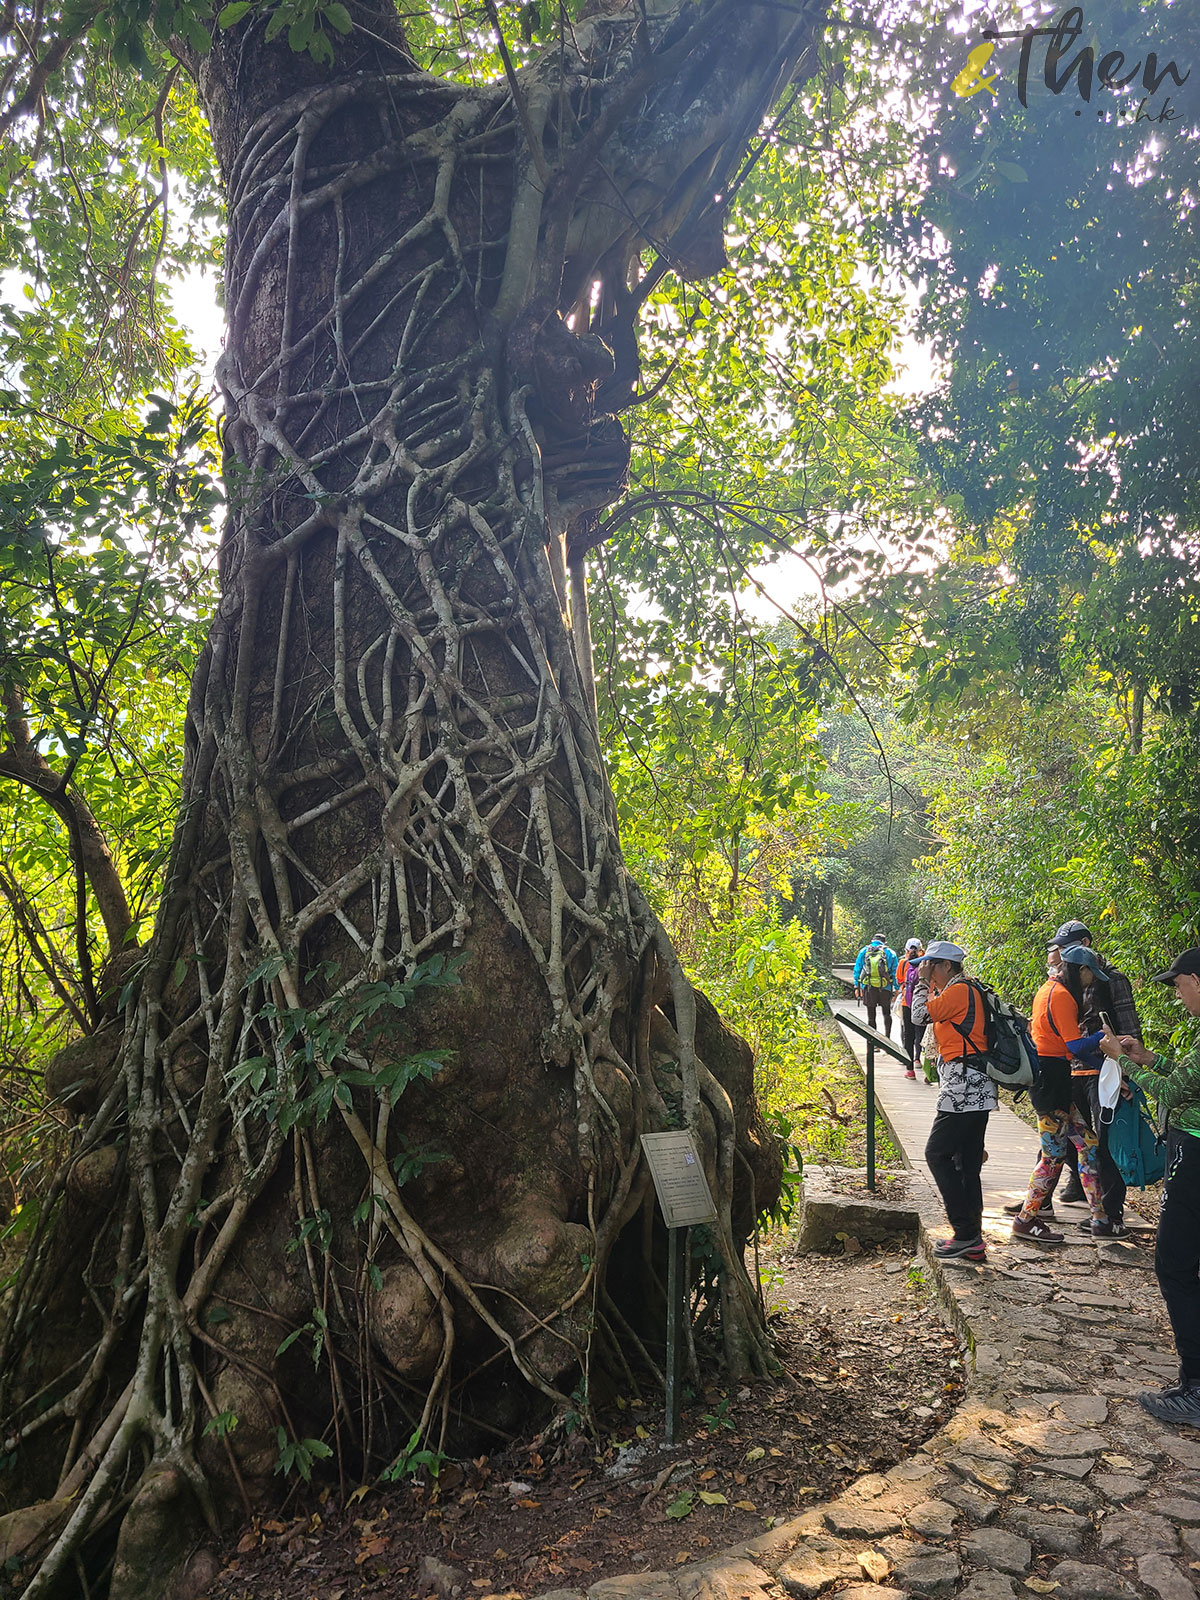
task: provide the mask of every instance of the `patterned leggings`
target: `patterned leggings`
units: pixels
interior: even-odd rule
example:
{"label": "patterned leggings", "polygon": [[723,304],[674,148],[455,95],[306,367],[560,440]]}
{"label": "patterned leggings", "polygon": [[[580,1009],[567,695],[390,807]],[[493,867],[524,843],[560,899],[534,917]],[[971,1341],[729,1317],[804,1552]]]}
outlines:
{"label": "patterned leggings", "polygon": [[1096,1137],[1080,1116],[1073,1103],[1068,1111],[1053,1111],[1039,1115],[1041,1157],[1030,1178],[1027,1194],[1020,1217],[1024,1222],[1035,1216],[1053,1189],[1066,1158],[1068,1140],[1078,1151],[1079,1176],[1093,1218],[1104,1218],[1098,1171],[1098,1146]]}

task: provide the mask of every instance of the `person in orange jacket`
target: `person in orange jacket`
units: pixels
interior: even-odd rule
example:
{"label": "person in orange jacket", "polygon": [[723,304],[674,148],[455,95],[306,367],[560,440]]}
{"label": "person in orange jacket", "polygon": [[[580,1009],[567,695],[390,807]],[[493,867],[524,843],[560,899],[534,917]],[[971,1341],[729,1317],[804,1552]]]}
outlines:
{"label": "person in orange jacket", "polygon": [[982,1053],[986,1045],[986,1012],[980,987],[964,972],[965,951],[951,941],[932,941],[923,954],[912,1009],[915,1024],[931,1023],[937,1048],[940,1091],[934,1120],[925,1149],[925,1158],[942,1198],[954,1236],[936,1244],[934,1253],[941,1259],[963,1259],[977,1263],[987,1259],[982,1234],[983,1199],[981,1178],[988,1116],[998,1105],[997,1087],[985,1070],[969,1064],[963,1057]]}

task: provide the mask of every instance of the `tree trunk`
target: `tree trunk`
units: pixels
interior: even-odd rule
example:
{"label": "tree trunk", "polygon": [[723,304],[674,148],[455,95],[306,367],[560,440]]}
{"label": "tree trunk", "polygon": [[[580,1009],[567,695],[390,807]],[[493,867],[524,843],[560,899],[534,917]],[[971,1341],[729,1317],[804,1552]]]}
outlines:
{"label": "tree trunk", "polygon": [[740,1249],[778,1185],[778,1158],[754,1106],[749,1054],[696,995],[622,861],[595,728],[578,528],[623,489],[628,452],[613,410],[629,402],[642,249],[694,266],[749,139],[815,39],[820,12],[717,2],[649,16],[639,7],[588,19],[517,82],[469,90],[414,70],[393,16],[361,6],[333,70],[263,41],[260,21],[227,30],[195,70],[229,192],[225,448],[231,512],[221,555],[222,599],[190,697],[184,793],[163,906],[135,1000],[72,1064],[84,1124],[53,1229],[29,1251],[0,1358],[0,1414],[12,1415],[28,1489],[51,1495],[30,1595],[47,1594],[94,1526],[125,1510],[112,1593],[165,1593],[188,1550],[161,1530],[271,1496],[283,1445],[327,1445],[355,1480],[394,1461],[414,1434],[431,1449],[476,1448],[568,1407],[584,1411],[607,1352],[652,1339],[661,1291],[643,1217],[653,1201],[638,1134],[668,1125],[692,1128],[718,1197],[723,1339],[735,1374],[767,1368],[771,1354]]}

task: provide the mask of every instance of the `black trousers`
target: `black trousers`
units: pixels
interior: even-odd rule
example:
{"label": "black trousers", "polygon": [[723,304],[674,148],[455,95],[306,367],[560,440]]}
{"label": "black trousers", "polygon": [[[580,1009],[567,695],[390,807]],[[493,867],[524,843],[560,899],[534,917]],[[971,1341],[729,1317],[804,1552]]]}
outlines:
{"label": "black trousers", "polygon": [[1072,1080],[1074,1103],[1091,1129],[1097,1136],[1099,1149],[1098,1162],[1101,1195],[1106,1219],[1119,1222],[1123,1220],[1127,1186],[1108,1149],[1107,1125],[1101,1121],[1098,1089],[1099,1075],[1085,1077],[1074,1076]]}
{"label": "black trousers", "polygon": [[868,1026],[876,1028],[876,1012],[878,1007],[882,1006],[883,1030],[889,1038],[891,1034],[892,1013],[891,1008],[894,991],[879,987],[865,986],[864,991]]}
{"label": "black trousers", "polygon": [[912,1009],[910,1005],[902,1005],[902,1042],[910,1061],[915,1064],[918,1058],[921,1044],[925,1030],[923,1025],[919,1029],[912,1019]]}
{"label": "black trousers", "polygon": [[939,1111],[935,1116],[925,1148],[925,1158],[939,1190],[956,1240],[977,1240],[981,1235],[983,1205],[981,1175],[989,1111],[982,1110],[963,1112]]}
{"label": "black trousers", "polygon": [[1171,1323],[1184,1379],[1200,1382],[1200,1138],[1172,1127],[1167,1135],[1167,1163],[1155,1252],[1155,1270]]}

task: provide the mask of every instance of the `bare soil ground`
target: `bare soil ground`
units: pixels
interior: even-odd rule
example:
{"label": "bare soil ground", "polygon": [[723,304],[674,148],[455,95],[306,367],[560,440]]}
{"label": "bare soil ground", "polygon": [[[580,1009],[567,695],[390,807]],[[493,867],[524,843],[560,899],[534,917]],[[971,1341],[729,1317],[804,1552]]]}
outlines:
{"label": "bare soil ground", "polygon": [[661,1399],[648,1388],[643,1396],[621,1396],[599,1417],[597,1438],[574,1434],[553,1446],[516,1446],[502,1454],[446,1464],[436,1482],[397,1484],[355,1491],[343,1505],[329,1489],[298,1489],[282,1513],[242,1529],[230,1542],[226,1566],[210,1590],[210,1600],[341,1600],[372,1594],[402,1600],[423,1594],[429,1559],[445,1564],[466,1595],[517,1600],[557,1586],[586,1586],[604,1577],[699,1559],[833,1494],[865,1471],[884,1469],[909,1453],[944,1421],[961,1396],[963,1371],[955,1340],[932,1310],[922,1274],[907,1250],[870,1249],[839,1257],[795,1257],[787,1233],[770,1238],[762,1256],[763,1286],[784,1370],[780,1378],[735,1389],[707,1385],[685,1405],[682,1441],[669,1450],[662,1441]]}

